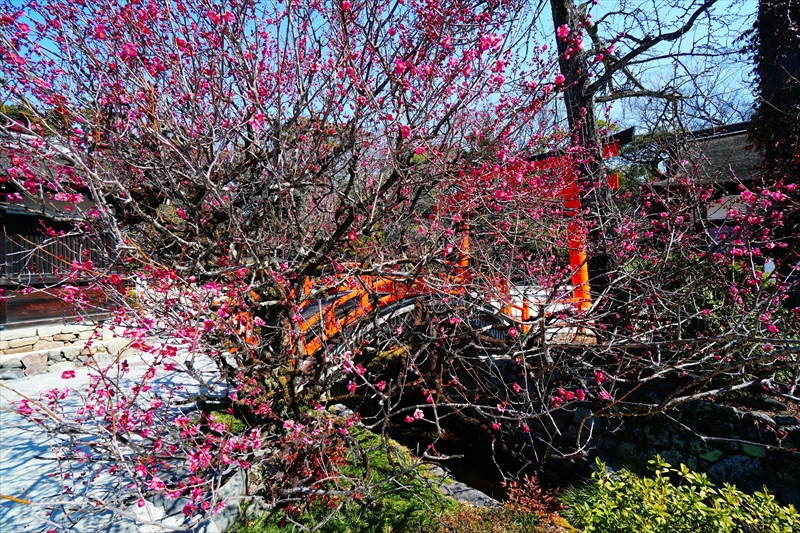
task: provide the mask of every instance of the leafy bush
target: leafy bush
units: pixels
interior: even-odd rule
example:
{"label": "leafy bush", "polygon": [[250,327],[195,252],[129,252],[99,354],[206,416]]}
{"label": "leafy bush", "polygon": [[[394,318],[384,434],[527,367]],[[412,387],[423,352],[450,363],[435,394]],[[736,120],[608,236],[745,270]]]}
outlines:
{"label": "leafy bush", "polygon": [[705,474],[691,471],[684,465],[674,468],[657,455],[650,463],[654,471],[654,477],[641,477],[626,469],[616,472],[607,471],[604,463],[597,461],[598,470],[592,475],[592,481],[584,487],[570,489],[564,497],[568,509],[563,513],[572,525],[586,532],[641,533],[792,533],[800,530],[800,516],[793,506],[781,506],[767,490],[749,496],[726,483],[721,489],[713,485]]}

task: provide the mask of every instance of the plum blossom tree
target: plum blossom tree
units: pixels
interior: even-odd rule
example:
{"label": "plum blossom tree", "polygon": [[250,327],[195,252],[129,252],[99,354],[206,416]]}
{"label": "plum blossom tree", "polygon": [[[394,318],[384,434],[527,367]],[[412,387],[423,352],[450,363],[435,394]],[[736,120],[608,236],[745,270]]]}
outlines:
{"label": "plum blossom tree", "polygon": [[[763,249],[785,245],[771,239],[771,228],[791,200],[779,186],[742,192],[748,211],[731,213],[730,241],[716,242],[698,215],[714,192],[687,164],[672,173],[679,184],[669,196],[649,186],[621,188],[601,232],[584,208],[562,201],[576,171],[593,153],[553,127],[550,102],[570,83],[556,71],[558,59],[528,41],[529,6],[504,0],[291,2],[179,1],[3,2],[1,6],[2,99],[31,119],[3,118],[3,151],[12,163],[0,178],[8,187],[4,207],[25,197],[47,207],[49,216],[73,224],[72,233],[115,241],[104,266],[87,259],[64,265],[58,286],[82,314],[81,286],[104,290],[112,305],[110,324],[130,349],[109,362],[90,350],[84,361],[92,376],[73,422],[60,413],[64,391],[21,402],[17,409],[59,439],[60,459],[95,480],[109,475],[121,487],[111,498],[79,500],[75,513],[108,510],[117,513],[157,495],[180,500],[189,526],[223,505],[217,490],[237,469],[251,472],[250,497],[292,514],[311,505],[319,514],[313,530],[348,502],[374,496],[381,486],[342,467],[362,454],[350,430],[358,422],[385,434],[391,424],[432,426],[440,435],[455,423],[479,427],[487,438],[521,442],[530,462],[555,453],[568,458],[587,454],[591,440],[563,441],[552,416],[586,408],[595,417],[663,412],[687,400],[763,383],[779,394],[797,397],[781,372],[797,368],[796,312],[780,307],[787,287],[779,273],[764,274],[758,265]],[[575,241],[613,257],[609,288],[626,306],[608,306],[609,298],[572,302]],[[145,354],[146,371],[132,383],[125,380],[135,353]],[[179,370],[197,380],[196,388],[163,381]],[[356,412],[326,413],[328,403],[347,400]],[[244,432],[222,422],[226,415],[246,421]],[[586,183],[581,190],[584,200],[606,185]],[[215,369],[213,380],[200,371],[205,361]],[[44,228],[53,242],[65,236]]]}

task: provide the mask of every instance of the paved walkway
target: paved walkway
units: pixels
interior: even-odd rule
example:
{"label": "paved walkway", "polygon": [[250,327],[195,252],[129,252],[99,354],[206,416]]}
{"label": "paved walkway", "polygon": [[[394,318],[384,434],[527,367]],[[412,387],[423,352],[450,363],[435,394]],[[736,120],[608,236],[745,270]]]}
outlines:
{"label": "paved walkway", "polygon": [[[70,388],[74,391],[80,391],[89,383],[87,368],[77,368],[75,378],[67,380],[56,374],[47,374],[16,380],[3,382],[4,388],[0,388],[0,494],[31,501],[30,506],[0,498],[0,531],[7,533],[69,530],[84,533],[99,531],[140,532],[163,531],[159,526],[136,526],[133,521],[107,514],[86,516],[69,528],[63,528],[64,511],[57,509],[50,515],[52,503],[60,501],[58,466],[47,437],[32,424],[27,422],[17,413],[16,408],[21,397],[10,389],[37,400],[48,390]],[[131,369],[124,379],[132,383],[143,375],[147,367],[141,356],[132,354],[127,356]],[[156,378],[162,383],[193,385],[195,381],[185,373],[161,371]],[[108,487],[101,478],[90,484],[85,495],[101,496]],[[67,399],[64,417],[68,419],[78,407],[80,401],[77,394],[71,394]],[[213,378],[213,366],[210,360],[195,364],[208,380]],[[140,515],[149,510],[153,521],[163,518],[163,510],[153,510],[148,506],[142,509],[130,509]]]}

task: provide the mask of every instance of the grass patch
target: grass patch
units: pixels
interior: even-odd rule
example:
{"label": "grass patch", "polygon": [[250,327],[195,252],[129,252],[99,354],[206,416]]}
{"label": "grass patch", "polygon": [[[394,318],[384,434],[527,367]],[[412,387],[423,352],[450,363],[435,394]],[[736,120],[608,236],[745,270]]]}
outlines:
{"label": "grass patch", "polygon": [[[439,531],[439,518],[457,507],[456,501],[443,496],[437,489],[429,468],[425,465],[415,466],[418,461],[409,451],[394,441],[383,442],[380,436],[361,428],[351,427],[352,445],[347,463],[341,467],[340,474],[351,478],[363,480],[349,494],[315,499],[296,509],[277,509],[256,519],[245,519],[232,530],[238,533],[282,533],[318,527],[335,509],[335,515],[327,520],[318,530],[325,533],[373,533]],[[335,487],[341,490],[346,482]],[[332,481],[329,488],[335,488]],[[378,494],[373,497],[366,494]]]}
{"label": "grass patch", "polygon": [[[525,509],[512,502],[503,507],[491,508],[478,508],[458,502],[441,494],[438,487],[439,477],[431,473],[431,467],[422,463],[406,448],[391,439],[385,443],[380,436],[362,428],[350,427],[352,447],[347,464],[341,467],[341,475],[364,479],[360,486],[370,487],[373,497],[359,497],[356,493],[343,497],[309,502],[298,511],[289,512],[285,509],[278,509],[257,518],[245,518],[232,529],[232,533],[282,533],[308,530],[318,526],[317,531],[325,533],[562,533],[573,530],[559,517]],[[324,522],[334,508],[337,512]]]}

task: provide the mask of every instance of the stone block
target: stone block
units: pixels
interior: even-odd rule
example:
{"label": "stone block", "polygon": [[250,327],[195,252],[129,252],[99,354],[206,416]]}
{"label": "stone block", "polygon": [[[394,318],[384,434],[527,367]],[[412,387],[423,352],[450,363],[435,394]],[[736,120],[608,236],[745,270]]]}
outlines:
{"label": "stone block", "polygon": [[11,354],[0,354],[0,368],[22,368],[22,364],[20,359],[18,356]]}
{"label": "stone block", "polygon": [[775,421],[778,426],[794,426],[800,424],[800,421],[796,417],[789,415],[775,415]]}
{"label": "stone block", "polygon": [[80,345],[74,345],[62,348],[61,352],[65,359],[70,361],[74,361],[81,353],[84,347],[81,343]]}
{"label": "stone block", "polygon": [[118,337],[117,332],[113,331],[107,327],[104,327],[102,331],[102,340],[104,341],[108,341]]}
{"label": "stone block", "polygon": [[0,352],[4,352],[9,346],[8,347],[8,342],[9,341],[0,339]]}
{"label": "stone block", "polygon": [[645,426],[645,437],[649,445],[661,448],[667,448],[670,444],[670,435],[668,431],[659,427]]}
{"label": "stone block", "polygon": [[61,347],[61,343],[46,339],[41,339],[33,345],[32,350],[37,351],[44,350]]}
{"label": "stone block", "polygon": [[24,346],[15,348],[8,348],[2,352],[8,355],[13,354],[22,354],[27,353],[32,351],[32,345],[28,345]]}
{"label": "stone block", "polygon": [[765,395],[753,395],[755,396],[750,396],[745,399],[745,405],[753,409],[775,413],[783,413],[788,411],[788,407],[783,402]]}
{"label": "stone block", "polygon": [[53,325],[45,325],[37,327],[37,335],[41,338],[48,337],[52,337],[61,333],[64,327],[64,324],[57,324]]}
{"label": "stone block", "polygon": [[759,411],[751,411],[749,412],[745,412],[743,417],[746,423],[757,424],[761,427],[767,425],[772,428],[776,427],[776,422],[774,418],[766,413]]}
{"label": "stone block", "polygon": [[58,334],[53,336],[53,340],[62,342],[67,341],[71,341],[78,338],[76,334],[70,333],[60,333]]}
{"label": "stone block", "polygon": [[734,407],[701,400],[696,400],[685,403],[681,420],[693,427],[705,425],[706,422],[711,422],[714,426],[721,421],[732,422],[738,422],[741,418],[741,412]]}
{"label": "stone block", "polygon": [[724,459],[709,468],[708,473],[711,479],[717,483],[727,482],[735,485],[741,490],[748,492],[753,492],[761,489],[767,480],[767,474],[761,461],[745,455],[734,455]]}
{"label": "stone block", "polygon": [[64,359],[63,355],[60,349],[52,349],[54,350],[49,350],[47,355],[49,363],[55,363],[63,361]]}
{"label": "stone block", "polygon": [[789,486],[797,488],[800,487],[800,480],[798,478],[794,469],[787,471],[776,469],[774,473],[776,478],[782,483]]}
{"label": "stone block", "polygon": [[602,436],[598,441],[597,446],[602,452],[611,453],[617,448],[618,442],[614,437],[608,436]]}
{"label": "stone block", "polygon": [[117,338],[105,343],[108,353],[114,355],[118,355],[124,351],[128,347],[130,340],[122,338]]}
{"label": "stone block", "polygon": [[21,338],[38,336],[36,327],[24,327],[20,328],[15,328],[7,329],[3,330],[0,334],[5,341],[9,341]]}
{"label": "stone block", "polygon": [[7,380],[20,379],[26,376],[21,368],[0,368],[0,380]]}
{"label": "stone block", "polygon": [[618,460],[623,462],[634,463],[638,463],[639,453],[636,446],[632,443],[628,442],[620,442],[617,447],[615,454]]}
{"label": "stone block", "polygon": [[94,329],[89,329],[91,330],[87,330],[78,332],[78,338],[82,340],[85,340],[93,337],[95,332]]}
{"label": "stone block", "polygon": [[28,337],[24,337],[12,339],[8,341],[9,348],[13,349],[28,346],[32,346],[39,341],[39,336],[30,336]]}
{"label": "stone block", "polygon": [[683,454],[678,451],[674,450],[667,450],[660,453],[661,457],[673,467],[677,467],[681,464],[686,464],[686,459]]}
{"label": "stone block", "polygon": [[766,424],[763,426],[756,425],[755,423],[742,429],[744,429],[743,439],[753,441],[760,443],[769,444],[773,445],[777,443],[776,437],[774,429],[766,429]]}
{"label": "stone block", "polygon": [[47,369],[48,373],[60,374],[67,370],[73,370],[76,368],[74,363],[68,361],[64,361],[49,365]]}
{"label": "stone block", "polygon": [[39,373],[45,370],[47,366],[47,356],[46,352],[34,352],[21,357],[21,361],[24,369],[25,375],[30,377]]}

